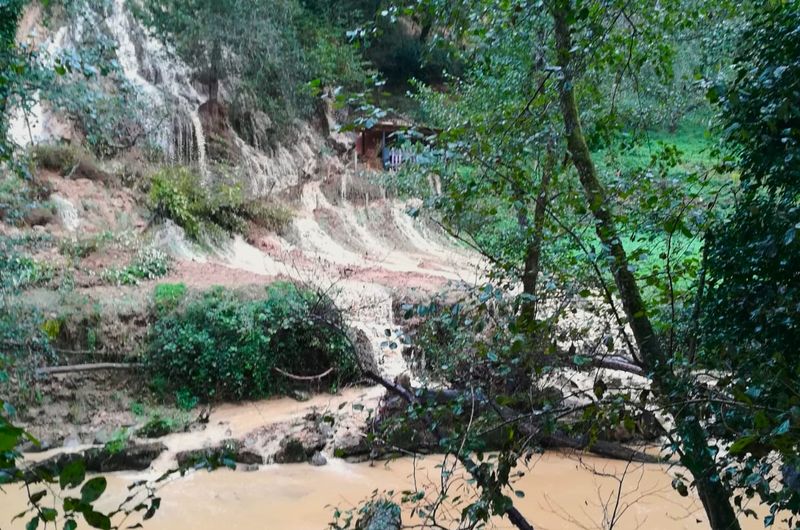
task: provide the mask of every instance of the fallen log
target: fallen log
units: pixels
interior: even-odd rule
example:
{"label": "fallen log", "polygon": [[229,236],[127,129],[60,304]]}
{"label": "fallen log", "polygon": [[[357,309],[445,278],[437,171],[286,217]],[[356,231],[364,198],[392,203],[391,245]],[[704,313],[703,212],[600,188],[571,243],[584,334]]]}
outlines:
{"label": "fallen log", "polygon": [[320,380],[332,373],[334,370],[333,366],[321,374],[309,376],[301,376],[292,374],[281,369],[277,367],[273,367],[275,371],[284,376],[290,379],[300,381],[315,381]]}
{"label": "fallen log", "polygon": [[142,368],[142,365],[138,363],[88,363],[83,364],[56,366],[39,368],[35,371],[37,376],[86,371],[115,370],[130,370]]}
{"label": "fallen log", "polygon": [[540,442],[544,447],[559,448],[566,448],[580,450],[585,450],[593,454],[606,458],[614,459],[633,462],[653,464],[663,463],[665,461],[657,456],[631,448],[619,443],[598,440],[590,443],[588,436],[583,436],[575,437],[566,435],[565,433],[558,432],[542,437]]}

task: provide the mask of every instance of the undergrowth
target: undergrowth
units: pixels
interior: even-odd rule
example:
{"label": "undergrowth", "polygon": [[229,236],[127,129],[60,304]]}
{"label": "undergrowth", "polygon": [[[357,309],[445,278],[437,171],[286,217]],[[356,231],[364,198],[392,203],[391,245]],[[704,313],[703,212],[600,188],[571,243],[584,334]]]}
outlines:
{"label": "undergrowth", "polygon": [[150,207],[157,218],[169,218],[183,228],[188,236],[196,240],[206,237],[213,238],[223,234],[245,233],[250,222],[278,233],[282,232],[291,221],[292,211],[279,204],[265,200],[246,200],[239,186],[223,183],[204,185],[199,175],[186,167],[171,167],[163,169],[152,176],[149,197]]}
{"label": "undergrowth", "polygon": [[166,275],[171,270],[171,261],[168,255],[155,248],[146,248],[140,250],[132,262],[124,268],[110,268],[105,270],[103,275],[106,280],[119,285],[136,285],[142,280],[152,280]]}
{"label": "undergrowth", "polygon": [[333,390],[358,377],[359,371],[355,355],[343,332],[344,326],[340,313],[330,300],[309,290],[286,283],[278,283],[268,287],[265,297],[253,300],[222,288],[216,288],[187,299],[174,309],[160,316],[152,328],[145,363],[151,374],[154,390],[163,394],[178,391],[183,396],[194,396],[204,401],[255,399],[286,393],[294,383],[280,371],[302,376],[322,374],[332,367],[333,372],[319,382]]}

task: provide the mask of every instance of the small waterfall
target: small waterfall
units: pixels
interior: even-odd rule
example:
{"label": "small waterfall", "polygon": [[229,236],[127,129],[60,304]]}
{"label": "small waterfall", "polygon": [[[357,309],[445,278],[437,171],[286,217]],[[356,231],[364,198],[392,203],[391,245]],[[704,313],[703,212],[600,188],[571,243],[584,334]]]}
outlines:
{"label": "small waterfall", "polygon": [[126,6],[126,0],[115,0],[113,14],[106,22],[117,43],[117,54],[119,62],[128,80],[139,88],[155,105],[171,115],[171,127],[164,127],[156,115],[150,116],[151,140],[161,147],[167,159],[173,163],[197,163],[203,177],[207,172],[205,137],[198,111],[202,99],[189,81],[190,77],[186,65],[169,56],[161,44],[146,35],[145,31],[131,16]]}
{"label": "small waterfall", "polygon": [[200,118],[197,111],[193,111],[189,113],[192,124],[197,148],[197,160],[201,176],[204,177],[207,175],[206,154],[205,138]]}

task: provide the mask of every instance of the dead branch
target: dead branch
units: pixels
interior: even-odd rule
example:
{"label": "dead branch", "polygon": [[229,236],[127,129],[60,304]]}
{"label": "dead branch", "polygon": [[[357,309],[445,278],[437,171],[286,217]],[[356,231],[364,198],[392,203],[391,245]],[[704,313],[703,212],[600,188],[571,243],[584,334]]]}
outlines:
{"label": "dead branch", "polygon": [[83,364],[58,366],[38,368],[36,371],[37,376],[86,371],[115,370],[132,370],[141,368],[143,366],[138,363],[91,363],[87,364]]}
{"label": "dead branch", "polygon": [[332,373],[334,370],[333,366],[321,374],[310,376],[300,376],[292,374],[281,369],[277,367],[273,367],[275,371],[284,376],[290,379],[300,381],[313,381],[320,380]]}

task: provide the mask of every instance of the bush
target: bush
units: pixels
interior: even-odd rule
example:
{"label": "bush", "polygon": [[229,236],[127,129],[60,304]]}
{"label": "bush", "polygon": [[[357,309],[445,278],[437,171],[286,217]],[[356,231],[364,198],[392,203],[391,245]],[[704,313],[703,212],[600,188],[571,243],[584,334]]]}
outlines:
{"label": "bush", "polygon": [[104,278],[119,285],[134,285],[138,284],[140,280],[149,280],[158,278],[167,274],[171,267],[171,261],[169,257],[160,250],[153,248],[147,248],[139,251],[136,257],[132,263],[123,269],[108,268],[104,273]]}
{"label": "bush", "polygon": [[293,217],[291,211],[281,205],[264,200],[246,201],[238,186],[221,183],[207,190],[198,175],[185,167],[164,168],[151,178],[150,203],[156,217],[169,218],[182,227],[190,238],[198,239],[204,236],[215,236],[221,233],[245,233],[249,221],[277,232],[283,231]]}
{"label": "bush", "polygon": [[21,254],[15,248],[21,241],[10,238],[0,237],[0,292],[12,292],[37,286],[52,280],[54,273],[51,267],[32,258]]}
{"label": "bush", "polygon": [[185,302],[182,306],[159,318],[152,329],[145,362],[153,378],[163,390],[177,390],[205,401],[255,399],[287,393],[293,382],[277,370],[299,375],[317,375],[333,367],[333,373],[322,381],[332,389],[356,378],[359,372],[355,354],[342,331],[344,326],[339,313],[330,300],[290,284],[281,283],[268,287],[266,299],[250,300],[221,288],[213,289]]}
{"label": "bush", "polygon": [[277,234],[283,234],[291,223],[294,214],[292,210],[278,203],[263,200],[261,201],[254,201],[244,205],[244,212],[248,219],[258,226],[265,228]]}
{"label": "bush", "polygon": [[56,172],[63,176],[68,176],[72,178],[82,178],[102,182],[108,182],[111,176],[101,168],[93,155],[79,148],[64,144],[38,144],[32,148],[33,157],[38,167]]}
{"label": "bush", "polygon": [[5,174],[0,173],[0,220],[10,225],[19,225],[30,221],[31,214],[38,210],[49,210],[51,206],[47,200],[51,192],[46,181],[28,176],[24,178],[9,172]]}
{"label": "bush", "polygon": [[175,309],[186,294],[186,287],[184,283],[171,284],[165,283],[156,286],[154,292],[154,300],[156,308],[159,313],[164,313]]}
{"label": "bush", "polygon": [[113,233],[109,231],[101,232],[103,233],[88,237],[81,237],[64,239],[59,244],[59,252],[64,256],[70,257],[75,260],[85,258],[96,252],[105,244],[113,240]]}

